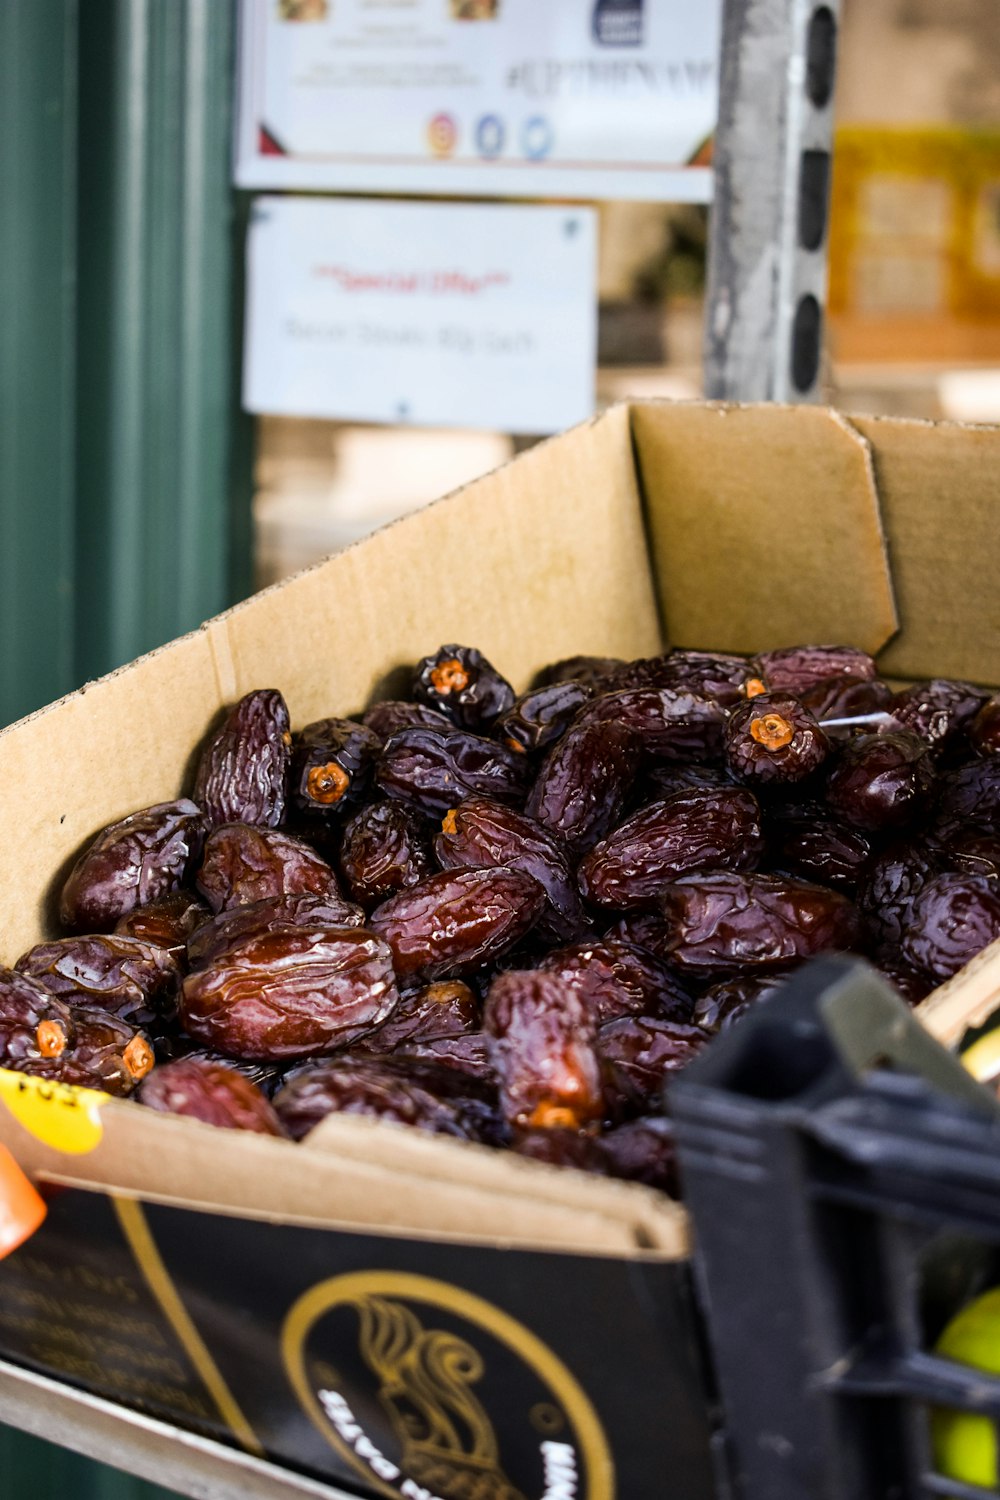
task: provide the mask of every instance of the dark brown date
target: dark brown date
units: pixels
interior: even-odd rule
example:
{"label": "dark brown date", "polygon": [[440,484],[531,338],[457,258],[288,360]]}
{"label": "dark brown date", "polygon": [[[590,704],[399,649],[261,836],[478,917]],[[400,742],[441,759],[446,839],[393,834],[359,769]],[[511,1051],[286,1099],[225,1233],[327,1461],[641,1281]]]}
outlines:
{"label": "dark brown date", "polygon": [[447,737],[422,727],[395,734],[387,743],[378,762],[376,776],[379,786],[388,796],[403,801],[428,816],[440,818],[459,801],[478,794],[515,805],[523,804],[531,773],[526,757],[492,740],[457,730]]}
{"label": "dark brown date", "polygon": [[697,1027],[643,1016],[622,1017],[601,1027],[597,1034],[596,1047],[605,1073],[609,1107],[613,1116],[628,1112],[650,1113],[662,1110],[664,1084],[668,1076],[686,1066],[708,1042],[707,1034]]}
{"label": "dark brown date", "polygon": [[180,890],[143,906],[137,907],[117,921],[114,930],[116,935],[132,937],[150,945],[166,949],[179,963],[185,962],[187,940],[200,925],[211,917],[211,909],[192,892]]}
{"label": "dark brown date", "polygon": [[688,876],[664,889],[661,908],[670,932],[669,959],[683,974],[731,974],[779,969],[826,950],[849,950],[857,944],[860,928],[858,913],[848,898],[821,886],[788,878],[730,872]]}
{"label": "dark brown date", "polygon": [[69,1044],[59,1054],[26,1058],[17,1065],[19,1070],[48,1080],[101,1090],[117,1097],[128,1096],[154,1066],[154,1052],[149,1040],[143,1033],[118,1017],[95,1010],[72,1007],[73,1033]]}
{"label": "dark brown date", "polygon": [[434,852],[443,870],[504,866],[526,872],[543,887],[548,903],[538,924],[539,936],[562,942],[581,933],[588,925],[566,855],[556,838],[531,819],[487,798],[470,798],[448,812],[435,839]]}
{"label": "dark brown date", "polygon": [[906,1002],[912,1006],[916,1006],[929,995],[935,986],[935,981],[924,972],[915,969],[901,958],[887,957],[879,959],[876,965],[880,973],[894,988]]}
{"label": "dark brown date", "polygon": [[480,1003],[470,988],[459,980],[440,980],[427,985],[403,997],[391,1016],[377,1029],[355,1044],[352,1053],[385,1054],[442,1038],[454,1038],[477,1031],[480,1024]]}
{"label": "dark brown date", "polygon": [[837,817],[864,832],[893,831],[910,826],[927,805],[935,781],[932,758],[924,741],[908,731],[859,736],[843,748],[828,777],[826,793],[829,805]]}
{"label": "dark brown date", "polygon": [[626,1015],[646,1014],[657,1018],[685,1022],[690,1019],[693,1002],[676,978],[652,953],[620,940],[607,938],[596,942],[581,942],[551,951],[540,960],[539,968],[556,976],[562,983],[580,994],[595,1025],[600,1026]]}
{"label": "dark brown date", "polygon": [[121,918],[137,907],[174,892],[184,884],[200,858],[206,830],[204,818],[194,802],[183,800],[158,804],[132,814],[102,830],[79,858],[62,888],[60,902],[60,922],[70,932],[109,932]]}
{"label": "dark brown date", "polygon": [[490,1058],[489,1039],[483,1031],[471,1031],[461,1036],[441,1037],[426,1041],[409,1042],[397,1055],[451,1069],[469,1076],[482,1085],[496,1090],[498,1086],[495,1072]]}
{"label": "dark brown date", "polygon": [[561,1128],[536,1128],[520,1128],[513,1133],[511,1149],[520,1156],[561,1168],[570,1168],[598,1175],[608,1175],[608,1163],[602,1151],[600,1139],[584,1130]]}
{"label": "dark brown date", "polygon": [[198,765],[193,796],[211,826],[240,822],[270,828],[278,826],[284,817],[291,746],[290,722],[287,707],[280,692],[271,688],[251,692],[241,699],[204,746]]}
{"label": "dark brown date", "polygon": [[577,725],[570,729],[545,757],[526,805],[526,814],[562,840],[575,855],[585,853],[617,823],[638,771],[639,741],[632,730],[615,720]]}
{"label": "dark brown date", "polygon": [[387,797],[363,807],[345,826],[339,859],[340,870],[352,898],[366,908],[415,885],[435,869],[431,849],[431,826],[421,814],[402,802]]}
{"label": "dark brown date", "polygon": [[414,676],[413,695],[416,700],[444,714],[461,728],[477,733],[487,732],[498,717],[510,708],[515,698],[514,689],[477,649],[458,645],[445,645],[418,663]]}
{"label": "dark brown date", "polygon": [[213,830],[206,842],[202,863],[196,878],[197,889],[215,913],[285,895],[310,894],[330,898],[340,897],[334,870],[307,843],[284,832],[237,823],[223,826]]}
{"label": "dark brown date", "polygon": [[777,869],[804,879],[827,885],[850,894],[864,876],[873,854],[873,843],[871,837],[840,823],[818,802],[771,808],[769,820],[769,848],[771,861]]}
{"label": "dark brown date", "polygon": [[725,751],[728,768],[737,779],[750,785],[784,784],[801,782],[816,772],[830,754],[830,742],[813,716],[797,699],[785,693],[771,691],[757,695],[732,710],[725,731]]}
{"label": "dark brown date", "polygon": [[146,1028],[170,1019],[175,1012],[177,992],[181,981],[181,968],[168,950],[143,943],[139,939],[116,935],[71,936],[34,946],[18,959],[16,969],[39,980],[68,1004],[96,1008],[119,1017],[136,1027]]}
{"label": "dark brown date", "polygon": [[328,718],[310,724],[293,736],[289,781],[292,805],[299,814],[309,818],[326,819],[343,816],[346,811],[357,807],[370,785],[382,743],[378,735],[365,726],[346,719]]}
{"label": "dark brown date", "polygon": [[1000,819],[1000,755],[988,757],[942,774],[939,779],[936,812],[938,820],[946,822],[960,819],[988,828],[995,827]]}
{"label": "dark brown date", "polygon": [[274,1108],[287,1134],[299,1141],[332,1113],[366,1116],[435,1133],[473,1140],[495,1137],[499,1133],[489,1092],[477,1086],[474,1080],[454,1070],[409,1060],[347,1056],[301,1070],[274,1098]]}
{"label": "dark brown date", "polygon": [[627,663],[621,658],[582,655],[559,660],[538,671],[533,681],[532,687],[544,687],[571,680],[579,682],[598,691],[608,684]]}
{"label": "dark brown date", "polygon": [[982,756],[988,756],[1000,753],[1000,693],[982,705],[969,726],[968,733],[969,742],[976,753]]}
{"label": "dark brown date", "polygon": [[682,691],[710,698],[723,707],[732,707],[744,697],[756,674],[754,663],[740,656],[723,653],[677,649],[655,658],[642,659],[626,664],[616,676],[616,686],[620,688],[651,687]]}
{"label": "dark brown date", "polygon": [[272,931],[281,931],[303,926],[318,927],[364,927],[365,915],[362,908],[335,897],[318,896],[306,893],[269,898],[223,911],[198,928],[189,941],[187,949],[188,966],[193,969],[207,967],[248,939]]}
{"label": "dark brown date", "polygon": [[676,1198],[681,1195],[673,1123],[661,1115],[646,1115],[623,1123],[605,1132],[595,1143],[609,1175],[646,1184]]}
{"label": "dark brown date", "polygon": [[981,950],[1000,936],[1000,891],[994,881],[980,877],[949,873],[938,876],[928,882],[913,899],[899,947],[904,961],[926,972],[939,982],[949,979]]}
{"label": "dark brown date", "polygon": [[645,801],[660,801],[678,792],[693,789],[705,789],[732,788],[735,782],[725,767],[696,764],[681,764],[659,763],[645,767],[642,783]]}
{"label": "dark brown date", "polygon": [[594,689],[586,683],[570,680],[531,689],[518,697],[509,709],[498,718],[493,729],[494,735],[515,751],[536,752],[545,749],[559,739],[581,710],[594,697]]}
{"label": "dark brown date", "polygon": [[919,683],[895,695],[889,710],[899,727],[917,735],[933,749],[940,750],[953,743],[971,723],[988,696],[985,691],[963,682],[935,679]]}
{"label": "dark brown date", "polygon": [[822,645],[785,647],[760,654],[756,659],[759,674],[771,691],[779,691],[796,695],[809,691],[832,678],[852,678],[856,680],[871,680],[877,676],[877,668],[873,659],[862,650],[850,646]]}
{"label": "dark brown date", "polygon": [[711,1035],[729,1027],[758,1002],[769,997],[780,989],[785,976],[766,974],[725,980],[709,987],[695,1002],[692,1017],[692,1022]]}
{"label": "dark brown date", "polygon": [[40,981],[12,969],[0,968],[0,1067],[20,1070],[26,1061],[61,1057],[75,1040],[75,1028],[71,1010]]}
{"label": "dark brown date", "polygon": [[719,703],[711,697],[680,688],[659,687],[637,687],[600,695],[584,708],[576,721],[580,725],[616,721],[635,733],[645,761],[691,762],[714,762],[721,758],[726,715]]}
{"label": "dark brown date", "polygon": [[273,1108],[261,1090],[248,1078],[233,1067],[198,1056],[189,1056],[157,1067],[140,1085],[137,1096],[140,1103],[156,1110],[190,1117],[211,1125],[245,1130],[281,1137],[284,1133]]}
{"label": "dark brown date", "polygon": [[579,992],[555,975],[537,971],[510,971],[497,977],[490,987],[484,1011],[484,1029],[492,1039],[491,1057],[500,1082],[501,1111],[509,1124],[518,1126],[575,1129],[602,1116],[603,1092],[599,1062],[594,1047],[595,1025]]}
{"label": "dark brown date", "polygon": [[440,872],[375,908],[369,924],[389,946],[398,977],[419,976],[427,980],[459,975],[470,971],[509,950],[527,934],[541,916],[546,904],[545,892],[534,878],[521,871],[499,868]]}
{"label": "dark brown date", "polygon": [[919,842],[894,843],[879,854],[872,862],[857,892],[857,901],[862,917],[869,946],[878,956],[897,954],[913,901],[927,883],[941,872],[940,857],[935,849]]}
{"label": "dark brown date", "polygon": [[603,933],[604,941],[620,941],[640,948],[658,958],[663,958],[669,950],[670,933],[660,912],[643,912],[631,911],[624,914]]}
{"label": "dark brown date", "polygon": [[640,810],[599,843],[583,859],[578,870],[579,887],[586,901],[618,909],[654,909],[662,887],[682,874],[701,869],[754,869],[765,847],[759,806],[752,792],[732,786],[727,789],[682,791]]}
{"label": "dark brown date", "polygon": [[831,677],[796,695],[818,722],[830,719],[851,718],[870,714],[888,712],[894,695],[889,685],[877,679],[862,679],[850,677]]}
{"label": "dark brown date", "polygon": [[333,1052],[387,1019],[399,1000],[388,947],[373,934],[353,928],[304,927],[287,928],[250,938],[212,964],[187,976],[181,994],[181,1015],[186,1032],[206,1046],[225,1055],[253,1059],[312,1057]]}
{"label": "dark brown date", "polygon": [[423,704],[405,700],[385,700],[371,706],[361,717],[362,724],[374,733],[383,744],[392,736],[406,729],[417,727],[436,729],[441,733],[450,734],[455,728],[453,721],[443,714]]}

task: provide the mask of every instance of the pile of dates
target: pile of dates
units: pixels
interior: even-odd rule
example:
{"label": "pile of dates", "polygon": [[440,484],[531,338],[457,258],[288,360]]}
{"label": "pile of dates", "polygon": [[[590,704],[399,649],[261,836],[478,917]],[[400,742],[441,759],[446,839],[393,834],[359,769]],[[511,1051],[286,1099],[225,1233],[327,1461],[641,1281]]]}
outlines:
{"label": "pile of dates", "polygon": [[969,684],[938,679],[894,692],[860,649],[800,646],[747,657],[681,650],[638,661],[583,657],[551,665],[521,696],[476,649],[447,644],[415,667],[411,699],[378,702],[356,718],[329,717],[292,732],[282,693],[266,688],[246,695],[206,740],[190,797],[144,809],[103,830],[82,853],[61,891],[62,938],[35,946],[0,975],[0,1066],[136,1097],[143,1106],[299,1140],[333,1112],[360,1114],[513,1150],[526,1156],[676,1190],[675,1162],[663,1086],[718,1031],[772,994],[800,961],[825,950],[862,952],[914,1003],[1000,934],[1000,698]]}

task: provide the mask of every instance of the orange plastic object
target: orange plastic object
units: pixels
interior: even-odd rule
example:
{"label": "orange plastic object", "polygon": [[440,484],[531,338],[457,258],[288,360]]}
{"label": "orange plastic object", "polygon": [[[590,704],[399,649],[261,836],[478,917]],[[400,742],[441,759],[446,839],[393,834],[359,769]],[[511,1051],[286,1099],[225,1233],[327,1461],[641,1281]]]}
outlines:
{"label": "orange plastic object", "polygon": [[12,1252],[35,1232],[44,1220],[47,1210],[45,1203],[8,1149],[0,1144],[0,1259]]}

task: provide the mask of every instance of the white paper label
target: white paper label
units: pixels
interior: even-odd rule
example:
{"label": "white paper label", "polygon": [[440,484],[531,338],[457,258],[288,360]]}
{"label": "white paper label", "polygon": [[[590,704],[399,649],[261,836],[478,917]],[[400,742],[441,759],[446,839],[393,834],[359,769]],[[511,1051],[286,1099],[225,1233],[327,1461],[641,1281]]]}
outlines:
{"label": "white paper label", "polygon": [[424,193],[708,201],[712,176],[698,155],[716,123],[722,0],[358,0],[242,0],[236,182],[254,188],[305,188]]}
{"label": "white paper label", "polygon": [[596,215],[591,209],[530,206],[433,204],[261,197],[254,205],[249,238],[244,404],[252,412],[439,426],[466,426],[534,434],[558,431],[588,417],[593,412],[596,351]]}

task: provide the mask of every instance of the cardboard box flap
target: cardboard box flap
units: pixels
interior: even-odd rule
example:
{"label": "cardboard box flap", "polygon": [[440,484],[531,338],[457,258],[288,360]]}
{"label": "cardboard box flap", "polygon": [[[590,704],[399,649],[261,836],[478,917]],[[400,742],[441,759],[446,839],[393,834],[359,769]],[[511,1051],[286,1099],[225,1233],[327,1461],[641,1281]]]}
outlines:
{"label": "cardboard box flap", "polygon": [[1000,594],[995,583],[1000,574],[1000,427],[980,428],[858,417],[850,421],[870,441],[901,622],[900,632],[880,658],[880,667],[887,675],[905,678],[952,677],[990,685],[1000,684]]}
{"label": "cardboard box flap", "polygon": [[261,593],[219,618],[229,631],[236,695],[264,685],[282,689],[296,727],[335,712],[355,712],[371,700],[408,691],[408,674],[400,681],[392,677],[444,643],[474,644],[520,688],[538,668],[561,657],[585,653],[641,656],[659,649],[659,623],[630,441],[627,409],[622,406],[578,430],[569,443],[556,439],[542,444],[492,474],[353,545],[329,561]]}
{"label": "cardboard box flap", "polygon": [[979,954],[951,979],[938,988],[917,1007],[917,1013],[927,1030],[946,1047],[957,1047],[967,1029],[982,1025],[1000,1005],[1000,940],[997,940]]}
{"label": "cardboard box flap", "polygon": [[895,632],[897,618],[870,452],[864,439],[835,412],[808,407],[745,407],[653,403],[632,408],[632,422],[665,637],[673,646],[748,652],[807,642],[851,643],[876,653]]}
{"label": "cardboard box flap", "polygon": [[432,1138],[415,1140],[409,1128],[356,1119],[339,1119],[321,1149],[248,1132],[227,1131],[189,1119],[113,1101],[102,1108],[103,1135],[97,1147],[83,1155],[67,1155],[44,1143],[9,1117],[4,1119],[4,1138],[25,1169],[48,1180],[248,1216],[396,1233],[451,1236],[476,1241],[594,1253],[632,1254],[651,1250],[675,1259],[689,1252],[684,1211],[642,1187],[594,1180],[464,1143]]}

